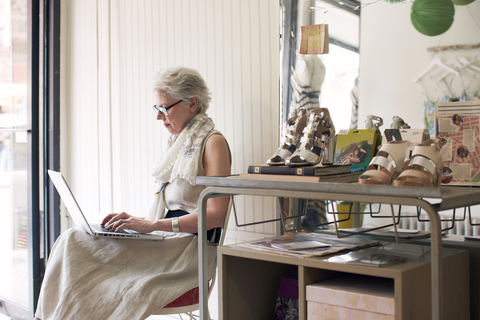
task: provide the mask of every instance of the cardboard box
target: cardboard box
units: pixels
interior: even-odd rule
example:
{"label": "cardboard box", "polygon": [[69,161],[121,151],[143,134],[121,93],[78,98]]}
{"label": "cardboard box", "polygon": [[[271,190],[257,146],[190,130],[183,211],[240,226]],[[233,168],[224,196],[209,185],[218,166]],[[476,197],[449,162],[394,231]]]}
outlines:
{"label": "cardboard box", "polygon": [[331,319],[360,320],[364,319],[389,320],[394,320],[395,305],[394,290],[393,279],[380,278],[353,274],[343,276],[323,281],[306,287],[307,308],[307,319]]}
{"label": "cardboard box", "polygon": [[410,141],[414,145],[419,144],[429,139],[430,139],[430,135],[428,129],[385,129],[382,140],[382,145],[394,141],[402,141],[406,140]]}
{"label": "cardboard box", "polygon": [[464,102],[448,102],[435,104],[435,135],[444,137],[447,141],[446,145],[442,147],[443,169],[442,185],[449,185],[480,186],[480,101],[468,101]]}
{"label": "cardboard box", "polygon": [[381,141],[381,135],[379,129],[354,129],[350,130],[340,130],[337,137],[334,159],[334,164],[346,164],[351,163],[351,172],[361,172],[365,171],[371,160],[376,154]]}

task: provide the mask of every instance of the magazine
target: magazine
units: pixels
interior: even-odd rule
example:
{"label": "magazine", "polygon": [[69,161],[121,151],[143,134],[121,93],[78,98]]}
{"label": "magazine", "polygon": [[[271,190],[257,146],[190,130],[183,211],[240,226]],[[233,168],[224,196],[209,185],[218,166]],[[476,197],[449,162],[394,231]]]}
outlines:
{"label": "magazine", "polygon": [[[309,233],[295,233],[274,238],[261,240],[239,244],[239,246],[286,255],[306,258],[311,257],[328,255],[342,252],[346,252],[363,248],[380,245],[379,241],[352,238],[339,238],[333,235]],[[304,249],[286,249],[287,246],[299,247],[311,244],[313,242],[320,242],[324,246]]]}
{"label": "magazine", "polygon": [[308,249],[319,248],[330,247],[330,244],[323,243],[318,241],[303,241],[301,242],[296,242],[276,243],[272,243],[272,247],[283,250],[304,250]]}
{"label": "magazine", "polygon": [[405,257],[387,254],[379,253],[375,253],[370,255],[349,261],[348,260],[347,264],[352,264],[365,266],[376,267],[383,267],[398,263],[403,262],[407,260]]}

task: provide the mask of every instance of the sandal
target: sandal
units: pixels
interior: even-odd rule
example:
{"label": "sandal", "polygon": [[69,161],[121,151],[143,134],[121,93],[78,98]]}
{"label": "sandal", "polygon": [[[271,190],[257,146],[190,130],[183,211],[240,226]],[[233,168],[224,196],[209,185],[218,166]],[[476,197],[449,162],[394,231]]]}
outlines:
{"label": "sandal", "polygon": [[413,149],[412,155],[410,159],[406,161],[405,170],[401,172],[399,176],[394,180],[393,184],[396,186],[409,186],[432,187],[438,187],[441,185],[442,175],[442,166],[443,162],[440,150],[446,141],[440,137],[436,139],[430,139],[420,144],[416,145]]}
{"label": "sandal", "polygon": [[383,120],[381,117],[373,115],[367,115],[365,122],[365,129],[379,129],[383,124]]}
{"label": "sandal", "polygon": [[312,110],[308,120],[308,123],[303,132],[300,145],[290,158],[286,159],[285,164],[288,166],[292,166],[315,165],[320,163],[325,164],[332,164],[333,162],[334,150],[336,139],[334,126],[328,110],[327,108],[317,108],[319,109]]}
{"label": "sandal", "polygon": [[410,129],[410,127],[401,117],[397,116],[393,116],[392,118],[392,122],[390,126],[391,129]]}
{"label": "sandal", "polygon": [[300,144],[300,139],[302,135],[303,129],[305,128],[307,120],[306,109],[302,108],[297,110],[290,113],[289,118],[286,125],[284,129],[283,142],[282,144],[276,152],[271,158],[266,161],[267,165],[271,166],[284,165],[286,159],[292,155]]}
{"label": "sandal", "polygon": [[411,145],[409,141],[405,140],[401,141],[390,142],[382,145],[376,156],[372,158],[365,172],[359,176],[358,181],[361,185],[362,184],[390,185],[403,169],[406,156]]}

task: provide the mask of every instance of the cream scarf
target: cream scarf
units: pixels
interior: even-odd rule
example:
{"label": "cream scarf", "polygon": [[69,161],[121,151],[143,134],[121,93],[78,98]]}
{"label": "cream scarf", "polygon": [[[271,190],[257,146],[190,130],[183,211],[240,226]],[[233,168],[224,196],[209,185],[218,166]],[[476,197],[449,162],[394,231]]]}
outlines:
{"label": "cream scarf", "polygon": [[195,186],[195,178],[198,172],[198,165],[201,152],[205,137],[214,129],[214,122],[205,114],[197,114],[188,124],[178,137],[175,138],[173,143],[164,154],[162,158],[158,160],[153,169],[152,174],[155,178],[155,195],[147,217],[150,220],[158,220],[164,218],[165,214],[165,210],[164,189],[167,183],[171,183],[178,178],[186,180],[193,186]]}

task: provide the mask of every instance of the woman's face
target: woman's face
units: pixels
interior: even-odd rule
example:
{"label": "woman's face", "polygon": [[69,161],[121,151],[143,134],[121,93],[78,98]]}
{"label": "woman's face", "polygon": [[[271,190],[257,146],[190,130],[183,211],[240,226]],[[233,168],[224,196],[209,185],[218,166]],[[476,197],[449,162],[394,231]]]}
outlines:
{"label": "woman's face", "polygon": [[[176,104],[167,110],[168,114],[169,115],[165,116],[160,112],[157,113],[157,120],[162,120],[165,127],[171,135],[176,135],[180,134],[190,121],[194,117],[196,113],[196,105],[195,101],[187,100],[181,103],[174,104],[179,101],[173,99],[167,95],[157,91],[156,96],[156,105],[166,107]],[[187,108],[182,104],[187,103],[191,105]]]}

